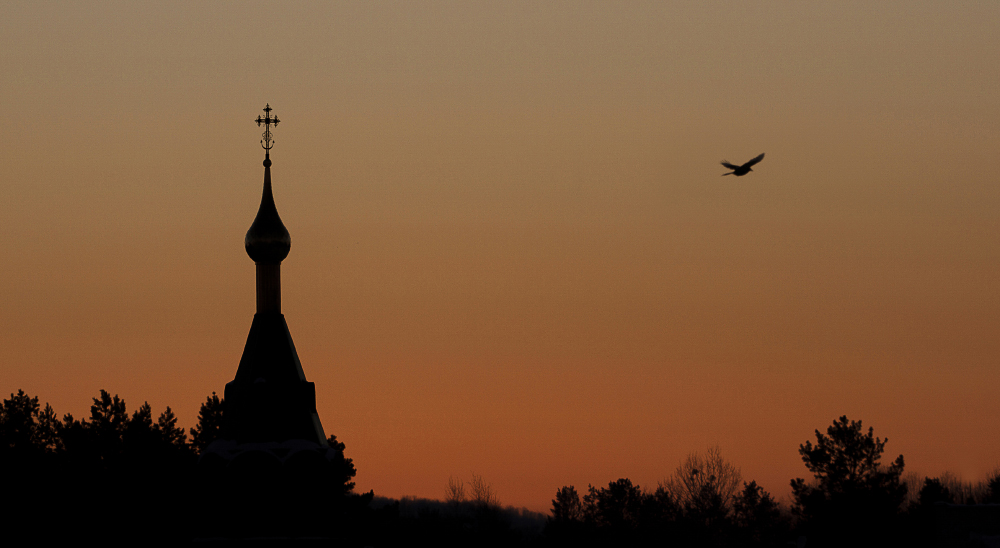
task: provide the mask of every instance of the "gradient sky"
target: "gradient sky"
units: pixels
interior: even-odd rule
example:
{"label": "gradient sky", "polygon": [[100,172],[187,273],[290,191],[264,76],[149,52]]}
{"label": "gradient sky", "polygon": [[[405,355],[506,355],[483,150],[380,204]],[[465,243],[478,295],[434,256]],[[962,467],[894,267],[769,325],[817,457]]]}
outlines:
{"label": "gradient sky", "polygon": [[[267,102],[281,119],[272,156],[276,203],[294,243],[282,269],[283,309],[327,433],[337,434],[358,466],[357,488],[388,496],[443,497],[448,478],[480,474],[505,503],[545,511],[560,485],[600,485],[623,476],[651,489],[689,454],[719,444],[724,456],[781,499],[789,497],[789,479],[808,476],[797,447],[842,414],[875,427],[892,457],[904,453],[907,471],[933,476],[949,471],[975,481],[1000,464],[1000,286],[1000,188],[995,163],[1000,144],[1000,2],[944,1],[822,2],[6,2],[0,25],[3,193],[0,211],[0,393],[21,389],[81,418],[101,388],[122,395],[132,411],[147,399],[157,414],[170,404],[185,426],[194,426],[199,404],[234,377],[254,310],[254,268],[242,245],[260,199],[263,155],[254,119]],[[721,177],[723,158],[740,164],[763,151],[767,158],[746,178]]]}

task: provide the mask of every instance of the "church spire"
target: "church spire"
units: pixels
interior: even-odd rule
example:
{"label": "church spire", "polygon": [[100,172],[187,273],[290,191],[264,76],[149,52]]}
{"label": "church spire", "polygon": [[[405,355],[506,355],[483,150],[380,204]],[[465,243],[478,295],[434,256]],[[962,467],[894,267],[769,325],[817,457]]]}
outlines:
{"label": "church spire", "polygon": [[256,122],[265,127],[261,144],[265,151],[263,192],[258,212],[245,237],[245,249],[256,264],[257,308],[235,378],[225,386],[226,411],[223,428],[223,438],[240,443],[282,443],[289,440],[305,440],[326,451],[328,443],[315,407],[315,385],[306,379],[281,309],[280,284],[280,265],[290,251],[291,239],[277,212],[272,191],[269,152],[273,146],[271,127],[279,122],[269,105],[264,108],[265,116],[257,118]]}
{"label": "church spire", "polygon": [[250,258],[254,260],[257,266],[257,313],[280,313],[280,264],[287,256],[290,250],[291,239],[277,212],[272,191],[269,152],[274,145],[270,126],[279,124],[277,116],[271,117],[272,108],[268,105],[263,109],[267,115],[256,118],[257,126],[264,125],[265,131],[262,135],[261,146],[265,149],[264,170],[264,181],[261,204],[256,216],[245,237],[245,248]]}

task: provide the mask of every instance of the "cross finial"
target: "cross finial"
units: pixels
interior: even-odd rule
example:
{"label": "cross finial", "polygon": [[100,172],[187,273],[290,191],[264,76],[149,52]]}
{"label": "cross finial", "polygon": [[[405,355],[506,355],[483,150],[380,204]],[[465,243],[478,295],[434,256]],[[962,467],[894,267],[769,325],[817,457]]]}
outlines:
{"label": "cross finial", "polygon": [[269,158],[269,151],[273,146],[273,141],[271,136],[270,127],[272,124],[276,127],[280,121],[277,116],[271,117],[270,113],[273,109],[267,103],[264,109],[265,117],[258,116],[256,120],[255,120],[258,125],[264,124],[265,128],[265,131],[262,135],[263,139],[261,141],[262,148],[266,151],[266,158]]}

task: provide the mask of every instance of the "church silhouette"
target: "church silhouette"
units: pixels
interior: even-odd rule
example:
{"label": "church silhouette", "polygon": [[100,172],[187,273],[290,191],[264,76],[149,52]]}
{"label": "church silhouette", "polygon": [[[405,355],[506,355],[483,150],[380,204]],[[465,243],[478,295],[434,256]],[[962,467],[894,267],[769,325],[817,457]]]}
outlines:
{"label": "church silhouette", "polygon": [[270,151],[273,146],[271,126],[280,123],[268,103],[264,117],[258,116],[256,122],[265,128],[261,145],[265,151],[263,192],[258,212],[245,237],[245,250],[256,265],[256,311],[235,378],[225,386],[225,410],[220,438],[208,446],[199,458],[202,468],[237,469],[323,468],[324,464],[337,460],[339,455],[329,444],[316,409],[315,383],[307,381],[281,308],[280,265],[290,251],[291,237],[278,215],[272,192]]}

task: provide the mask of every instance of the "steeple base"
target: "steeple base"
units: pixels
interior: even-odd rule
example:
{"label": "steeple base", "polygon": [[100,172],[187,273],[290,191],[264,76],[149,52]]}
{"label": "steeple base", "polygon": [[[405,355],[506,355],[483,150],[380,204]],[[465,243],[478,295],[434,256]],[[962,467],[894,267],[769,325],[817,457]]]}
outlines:
{"label": "steeple base", "polygon": [[221,438],[239,443],[284,442],[290,440],[301,440],[318,444],[322,447],[328,446],[324,431],[316,410],[315,385],[306,380],[283,315],[274,313],[259,313],[255,315],[235,379],[226,385],[224,421]]}

